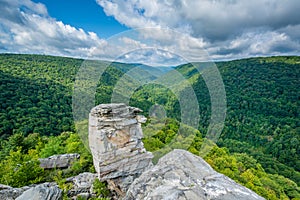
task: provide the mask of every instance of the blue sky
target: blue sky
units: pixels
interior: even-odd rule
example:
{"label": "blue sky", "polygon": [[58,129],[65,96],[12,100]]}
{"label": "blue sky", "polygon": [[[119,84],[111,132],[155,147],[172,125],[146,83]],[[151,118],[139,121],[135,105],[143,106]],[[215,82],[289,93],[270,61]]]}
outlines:
{"label": "blue sky", "polygon": [[259,56],[286,55],[300,55],[300,0],[262,0],[242,1],[224,0],[220,1],[210,0],[125,0],[6,0],[0,0],[0,53],[28,53],[111,60],[149,64],[154,65],[174,65],[186,62],[209,60],[228,60]]}
{"label": "blue sky", "polygon": [[97,4],[95,0],[33,0],[37,3],[43,3],[47,7],[49,15],[52,17],[78,28],[82,28],[87,31],[92,31],[96,33],[99,37],[103,38],[107,38],[113,35],[129,29],[129,28],[121,24],[117,21],[111,16],[107,16],[104,12],[102,7]]}

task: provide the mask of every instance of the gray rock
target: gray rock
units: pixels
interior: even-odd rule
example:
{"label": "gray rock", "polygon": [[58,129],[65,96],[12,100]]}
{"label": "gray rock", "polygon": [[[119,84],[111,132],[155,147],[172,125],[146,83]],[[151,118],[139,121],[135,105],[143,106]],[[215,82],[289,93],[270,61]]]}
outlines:
{"label": "gray rock", "polygon": [[252,191],[238,184],[229,178],[213,170],[203,159],[184,150],[174,150],[161,158],[156,166],[146,171],[131,184],[124,199],[127,200],[157,200],[199,200],[203,199],[218,200],[259,200],[264,199]]}
{"label": "gray rock", "polygon": [[7,185],[0,184],[0,190],[9,189],[13,188],[12,187]]}
{"label": "gray rock", "polygon": [[44,183],[35,186],[23,192],[24,193],[15,199],[17,200],[57,200],[61,200],[62,198],[62,192],[55,183]]}
{"label": "gray rock", "polygon": [[143,110],[121,104],[101,104],[92,109],[89,116],[89,144],[93,157],[94,166],[101,181],[107,181],[110,189],[116,191],[120,196],[124,195],[132,181],[146,170],[152,166],[152,160],[153,156],[152,153],[146,151],[141,140],[143,136],[141,127],[141,123],[146,121],[145,117],[137,114]]}
{"label": "gray rock", "polygon": [[35,185],[27,186],[25,186],[21,188],[14,188],[10,186],[6,185],[0,184],[0,200],[15,200],[18,196],[22,195],[23,192],[31,188],[32,187],[36,186]]}
{"label": "gray rock", "polygon": [[24,190],[20,188],[13,188],[9,186],[3,185],[1,183],[0,188],[0,200],[14,200],[24,192]]}
{"label": "gray rock", "polygon": [[93,183],[97,177],[97,174],[90,173],[88,172],[84,172],[74,177],[68,178],[67,177],[66,182],[70,182],[72,183],[72,187],[68,192],[68,196],[72,198],[80,196],[93,196],[93,192],[92,189]]}
{"label": "gray rock", "polygon": [[45,169],[62,168],[68,168],[71,164],[71,163],[80,158],[80,155],[76,153],[72,153],[74,154],[68,154],[54,155],[47,158],[43,158],[39,159],[40,163],[40,167]]}

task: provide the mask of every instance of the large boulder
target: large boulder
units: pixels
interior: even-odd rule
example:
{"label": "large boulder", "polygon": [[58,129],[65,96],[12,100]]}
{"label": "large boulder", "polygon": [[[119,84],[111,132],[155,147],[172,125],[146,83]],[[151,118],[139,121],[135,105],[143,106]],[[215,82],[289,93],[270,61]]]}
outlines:
{"label": "large boulder", "polygon": [[238,184],[229,178],[213,170],[203,159],[184,150],[174,150],[160,159],[156,166],[145,172],[132,183],[124,199],[127,200],[148,200],[152,199],[173,200],[200,200],[204,199],[217,200],[260,200],[264,199],[252,191]]}
{"label": "large boulder", "polygon": [[115,191],[119,196],[123,196],[134,179],[144,172],[147,169],[152,166],[152,160],[153,156],[152,153],[146,151],[141,140],[143,136],[141,124],[145,122],[146,118],[137,114],[141,112],[141,110],[137,108],[131,107],[124,104],[101,104],[92,109],[89,116],[89,144],[93,157],[94,166],[101,181],[107,181],[110,189]]}
{"label": "large boulder", "polygon": [[56,183],[44,183],[42,184],[37,185],[33,187],[32,187],[24,192],[20,196],[15,199],[17,200],[57,200],[61,200],[62,198],[62,190],[57,187]]}

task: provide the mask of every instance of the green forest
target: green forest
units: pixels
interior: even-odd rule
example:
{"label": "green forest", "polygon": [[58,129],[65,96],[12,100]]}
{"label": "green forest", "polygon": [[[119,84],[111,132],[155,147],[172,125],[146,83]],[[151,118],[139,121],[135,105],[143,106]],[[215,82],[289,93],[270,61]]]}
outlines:
{"label": "green forest", "polygon": [[[253,58],[216,63],[224,82],[227,100],[227,114],[223,131],[221,136],[216,144],[210,144],[214,147],[204,158],[215,170],[226,175],[249,188],[267,199],[300,199],[300,158],[300,119],[299,112],[300,94],[299,90],[300,82],[300,57],[278,57]],[[0,112],[0,152],[1,162],[0,183],[18,187],[45,181],[57,181],[62,189],[69,187],[64,182],[64,178],[86,171],[94,171],[92,164],[92,157],[82,143],[76,131],[72,113],[72,93],[76,74],[84,61],[80,59],[35,55],[0,54],[0,98],[1,103]],[[203,63],[195,63],[182,65],[175,68],[192,86],[198,100],[200,120],[198,130],[185,126],[180,130],[180,107],[178,101],[170,89],[154,84],[147,84],[138,88],[131,97],[129,105],[138,107],[144,110],[144,115],[148,115],[148,110],[154,105],[160,105],[164,107],[168,117],[162,121],[150,117],[143,129],[145,136],[144,142],[146,149],[153,152],[156,160],[162,155],[174,148],[184,148],[197,155],[201,155],[200,149],[204,141],[210,119],[211,109],[209,93],[205,82],[195,67]],[[137,66],[113,62],[101,76],[98,83],[95,98],[96,104],[109,103],[116,84],[125,73]],[[81,153],[80,161],[74,163],[68,171],[44,171],[39,167],[38,158],[64,153],[76,153]]]}

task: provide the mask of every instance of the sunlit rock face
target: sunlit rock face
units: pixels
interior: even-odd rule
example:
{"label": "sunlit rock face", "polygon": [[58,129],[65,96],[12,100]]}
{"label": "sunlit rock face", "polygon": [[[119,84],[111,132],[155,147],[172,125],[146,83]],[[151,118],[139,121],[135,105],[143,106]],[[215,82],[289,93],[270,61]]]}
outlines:
{"label": "sunlit rock face", "polygon": [[194,155],[188,151],[176,149],[162,157],[154,167],[145,172],[132,183],[128,190],[124,200],[146,200],[161,199],[184,200],[262,200],[265,199],[245,187],[238,184],[234,181],[226,176],[216,172],[200,157]]}
{"label": "sunlit rock face", "polygon": [[152,153],[146,151],[141,140],[143,136],[141,125],[147,119],[143,116],[138,114],[143,110],[133,107],[127,106],[124,104],[100,104],[92,109],[89,116],[89,145],[93,156],[93,160],[95,168],[101,181],[106,181],[109,183],[109,187],[121,196],[123,196],[134,179],[152,166],[152,161],[153,156]]}

